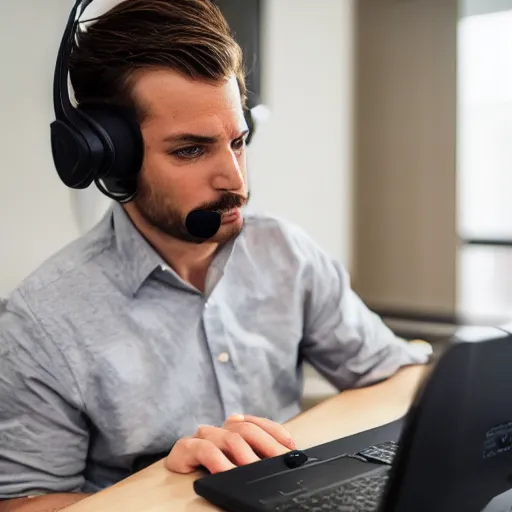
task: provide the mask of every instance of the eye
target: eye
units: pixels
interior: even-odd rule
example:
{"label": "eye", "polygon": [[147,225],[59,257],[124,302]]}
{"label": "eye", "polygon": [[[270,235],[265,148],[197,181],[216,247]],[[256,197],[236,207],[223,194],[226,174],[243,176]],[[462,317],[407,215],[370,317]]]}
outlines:
{"label": "eye", "polygon": [[244,136],[237,139],[235,139],[232,143],[232,149],[237,152],[238,152],[242,151],[245,146],[245,136]]}
{"label": "eye", "polygon": [[172,154],[180,158],[187,159],[191,159],[199,157],[203,154],[203,148],[200,146],[188,146],[190,147],[181,148],[172,152]]}

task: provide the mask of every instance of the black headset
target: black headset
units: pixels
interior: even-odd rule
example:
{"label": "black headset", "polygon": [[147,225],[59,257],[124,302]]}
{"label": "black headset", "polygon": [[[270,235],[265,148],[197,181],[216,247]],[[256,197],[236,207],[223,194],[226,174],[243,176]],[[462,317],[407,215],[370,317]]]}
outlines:
{"label": "black headset", "polygon": [[[70,14],[58,53],[54,77],[53,96],[55,116],[56,120],[51,123],[51,145],[54,164],[60,178],[65,185],[74,189],[83,189],[95,182],[100,191],[109,197],[119,202],[128,202],[136,196],[138,176],[143,162],[144,146],[141,131],[134,112],[106,103],[79,105],[76,109],[71,103],[68,84],[69,61],[80,18],[86,8],[94,0],[77,0]],[[251,137],[254,127],[250,109],[246,109],[245,114]]]}

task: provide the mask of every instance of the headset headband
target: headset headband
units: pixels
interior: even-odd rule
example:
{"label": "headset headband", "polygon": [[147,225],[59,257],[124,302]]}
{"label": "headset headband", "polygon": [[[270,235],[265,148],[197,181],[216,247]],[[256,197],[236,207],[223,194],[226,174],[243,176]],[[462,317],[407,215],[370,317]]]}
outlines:
{"label": "headset headband", "polygon": [[[74,108],[71,103],[68,83],[69,61],[72,49],[73,39],[76,33],[79,23],[79,19],[83,12],[93,0],[77,0],[70,14],[61,42],[58,53],[54,77],[53,96],[55,114],[57,119],[68,119],[74,115]],[[79,8],[82,7],[80,14],[77,15]]]}

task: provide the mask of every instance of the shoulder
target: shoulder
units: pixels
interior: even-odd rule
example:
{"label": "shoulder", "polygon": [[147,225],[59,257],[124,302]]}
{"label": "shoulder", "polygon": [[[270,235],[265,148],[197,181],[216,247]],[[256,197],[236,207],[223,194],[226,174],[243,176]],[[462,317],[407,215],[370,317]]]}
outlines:
{"label": "shoulder", "polygon": [[327,256],[323,250],[307,231],[297,224],[277,215],[255,212],[245,214],[244,238],[246,242],[252,246],[262,246],[268,249],[273,253],[285,253],[292,257],[302,260],[309,261],[313,260],[319,257],[323,258]]}
{"label": "shoulder", "polygon": [[100,222],[84,235],[74,240],[48,258],[19,284],[13,296],[22,296],[30,304],[40,300],[47,300],[51,302],[59,302],[63,299],[68,300],[79,293],[84,283],[90,283],[94,280],[95,274],[99,273],[102,266],[115,246],[115,237],[112,222],[112,215],[110,210]]}
{"label": "shoulder", "polygon": [[90,267],[94,265],[96,260],[104,255],[114,243],[114,232],[109,227],[108,219],[104,219],[90,231],[86,234],[68,244],[47,259],[21,282],[17,290],[24,295],[33,295],[60,283],[61,286],[72,285],[74,281],[79,280]]}
{"label": "shoulder", "polygon": [[77,304],[81,293],[91,288],[101,275],[102,269],[114,244],[114,235],[110,225],[110,221],[107,216],[85,235],[71,242],[46,260],[40,266],[27,276],[9,296],[6,306],[6,312],[11,314],[10,324],[15,321],[24,325],[33,324],[52,317],[57,314],[62,315],[70,312],[70,308]]}
{"label": "shoulder", "polygon": [[316,245],[309,234],[300,226],[280,216],[257,212],[250,212],[245,215],[245,224],[244,228],[246,238],[253,242],[262,241],[273,242],[277,241],[285,244],[294,246],[311,245]]}
{"label": "shoulder", "polygon": [[295,278],[300,279],[304,286],[311,287],[319,283],[326,286],[339,285],[346,286],[350,281],[347,271],[341,262],[336,260],[324,250],[304,228],[279,216],[251,212],[246,215],[243,244],[246,250],[246,258],[254,261],[257,266],[266,268],[274,277],[279,276],[285,279]]}
{"label": "shoulder", "polygon": [[105,281],[102,277],[102,268],[105,262],[113,258],[109,255],[115,241],[109,220],[106,216],[102,221],[89,232],[67,245],[49,258],[23,280],[16,289],[11,292],[0,314],[0,356],[9,354],[17,356],[10,359],[12,363],[21,364],[20,361],[31,361],[34,368],[52,368],[50,373],[60,375],[62,379],[69,378],[69,372],[66,368],[65,346],[72,343],[73,335],[78,328],[80,312],[86,309],[91,301],[91,289],[104,287]]}

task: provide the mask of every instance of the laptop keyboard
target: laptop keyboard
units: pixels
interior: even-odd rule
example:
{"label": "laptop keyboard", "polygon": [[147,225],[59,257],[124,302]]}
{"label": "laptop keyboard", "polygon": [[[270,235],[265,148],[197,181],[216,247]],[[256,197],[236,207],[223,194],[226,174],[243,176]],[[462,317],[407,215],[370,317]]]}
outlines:
{"label": "laptop keyboard", "polygon": [[383,464],[383,468],[379,469],[340,483],[323,490],[310,494],[298,496],[286,502],[282,502],[272,509],[276,512],[298,512],[302,511],[319,512],[376,512],[380,503],[381,497],[389,477],[389,471],[398,447],[397,443],[391,441],[369,447],[355,454],[349,456],[367,462]]}
{"label": "laptop keyboard", "polygon": [[311,495],[296,497],[291,501],[280,505],[274,509],[277,512],[297,512],[301,511],[320,512],[375,512],[379,505],[381,496],[387,483],[389,470],[385,469],[381,469],[373,474],[368,474],[363,477],[358,477],[342,483],[342,484]]}
{"label": "laptop keyboard", "polygon": [[369,447],[351,456],[359,459],[365,462],[379,463],[391,465],[398,449],[398,444],[392,441],[388,441],[383,443]]}

